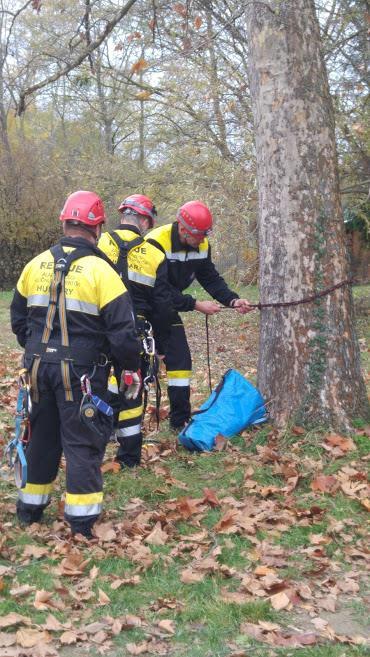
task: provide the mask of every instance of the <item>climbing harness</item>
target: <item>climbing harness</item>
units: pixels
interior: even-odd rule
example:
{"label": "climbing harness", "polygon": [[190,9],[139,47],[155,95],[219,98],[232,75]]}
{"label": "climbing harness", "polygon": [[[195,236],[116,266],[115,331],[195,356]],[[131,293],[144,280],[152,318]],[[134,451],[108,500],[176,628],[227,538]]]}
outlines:
{"label": "climbing harness", "polygon": [[5,457],[7,458],[9,467],[14,473],[15,484],[19,489],[24,488],[27,482],[27,464],[25,454],[26,449],[30,439],[30,416],[32,409],[32,405],[28,373],[26,369],[22,369],[19,374],[18,386],[19,386],[16,409],[14,438],[8,444],[5,450]]}
{"label": "climbing harness", "polygon": [[[85,350],[80,347],[76,348],[70,347],[68,334],[65,289],[65,279],[73,262],[80,258],[94,254],[106,259],[96,248],[78,245],[73,251],[66,253],[60,243],[50,248],[50,250],[54,258],[54,277],[51,283],[49,293],[49,301],[44,328],[41,341],[26,343],[26,356],[33,358],[30,372],[32,397],[33,402],[39,402],[39,395],[37,383],[37,375],[41,361],[45,362],[60,363],[66,401],[73,401],[70,372],[70,365],[73,371],[73,364],[92,366],[93,368],[90,378],[94,375],[96,366],[104,366],[109,362],[105,354],[92,354],[90,350]],[[61,343],[49,345],[49,341],[54,327],[54,321],[58,309],[61,335]]]}

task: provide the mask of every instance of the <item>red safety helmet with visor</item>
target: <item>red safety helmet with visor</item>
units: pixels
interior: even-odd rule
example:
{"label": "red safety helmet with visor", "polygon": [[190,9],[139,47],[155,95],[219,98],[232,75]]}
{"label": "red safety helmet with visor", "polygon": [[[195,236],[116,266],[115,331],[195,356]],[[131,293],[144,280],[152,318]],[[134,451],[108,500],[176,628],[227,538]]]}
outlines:
{"label": "red safety helmet with visor", "polygon": [[177,219],[186,232],[194,236],[205,236],[209,235],[212,229],[213,219],[211,212],[205,204],[200,201],[196,200],[188,202],[181,206],[177,214]]}
{"label": "red safety helmet with visor", "polygon": [[138,194],[134,194],[124,199],[118,208],[119,211],[123,213],[127,210],[133,210],[133,212],[149,219],[150,223],[150,227],[153,227],[157,213],[156,209],[153,203],[150,198],[144,195]]}

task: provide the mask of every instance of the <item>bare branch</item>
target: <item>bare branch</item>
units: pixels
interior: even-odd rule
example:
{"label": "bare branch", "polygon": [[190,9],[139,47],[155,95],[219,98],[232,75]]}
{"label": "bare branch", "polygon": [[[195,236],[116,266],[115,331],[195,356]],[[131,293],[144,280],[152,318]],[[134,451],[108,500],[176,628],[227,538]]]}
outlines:
{"label": "bare branch", "polygon": [[21,115],[25,110],[25,105],[26,97],[50,84],[51,83],[66,75],[72,70],[76,68],[98,48],[104,41],[114,28],[130,10],[137,0],[129,0],[126,4],[111,21],[107,22],[105,29],[102,32],[81,54],[62,68],[52,75],[29,87],[21,92],[17,106],[16,114]]}

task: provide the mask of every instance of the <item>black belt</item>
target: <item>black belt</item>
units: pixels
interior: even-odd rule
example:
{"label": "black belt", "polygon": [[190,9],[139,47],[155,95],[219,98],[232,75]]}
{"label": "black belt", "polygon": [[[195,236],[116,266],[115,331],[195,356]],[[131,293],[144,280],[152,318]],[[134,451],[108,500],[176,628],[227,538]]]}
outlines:
{"label": "black belt", "polygon": [[26,344],[25,351],[25,356],[33,359],[39,357],[41,362],[52,363],[59,363],[63,360],[72,362],[76,365],[81,365],[90,366],[93,364],[105,366],[108,362],[108,357],[104,354],[94,349],[88,349],[52,344],[51,343],[45,344],[38,342],[31,342]]}

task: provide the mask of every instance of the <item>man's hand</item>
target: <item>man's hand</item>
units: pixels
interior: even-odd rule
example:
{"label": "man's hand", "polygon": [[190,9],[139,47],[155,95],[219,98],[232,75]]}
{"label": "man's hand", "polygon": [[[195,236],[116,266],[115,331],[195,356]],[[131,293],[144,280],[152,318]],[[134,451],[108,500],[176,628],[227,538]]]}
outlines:
{"label": "man's hand", "polygon": [[220,305],[213,301],[207,300],[205,301],[196,301],[194,309],[206,315],[212,315],[218,313],[221,309]]}
{"label": "man's hand", "polygon": [[254,310],[249,301],[245,299],[233,299],[230,305],[233,308],[239,313],[241,314],[245,314],[253,310]]}
{"label": "man's hand", "polygon": [[142,385],[142,379],[140,370],[136,371],[137,372],[132,371],[124,370],[121,375],[121,379],[120,386],[119,390],[124,393],[126,399],[131,399],[135,400],[138,396]]}

